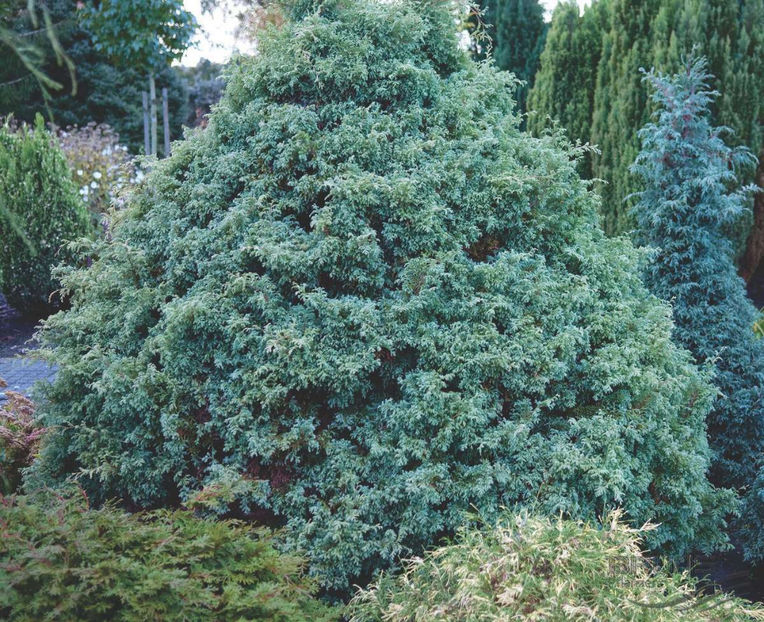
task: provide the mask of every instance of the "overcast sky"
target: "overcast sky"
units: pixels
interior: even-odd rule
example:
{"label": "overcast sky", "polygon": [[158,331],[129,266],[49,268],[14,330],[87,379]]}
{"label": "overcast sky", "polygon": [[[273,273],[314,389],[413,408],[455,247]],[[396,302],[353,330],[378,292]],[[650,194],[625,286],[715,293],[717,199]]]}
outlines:
{"label": "overcast sky", "polygon": [[[212,15],[202,14],[200,0],[184,0],[185,8],[195,15],[202,29],[196,37],[196,46],[186,52],[181,61],[182,65],[195,66],[203,57],[215,62],[226,62],[236,50],[245,54],[251,52],[251,46],[245,41],[237,40],[235,34],[237,23],[235,15],[222,9],[216,10]],[[549,13],[560,0],[540,0]],[[588,4],[588,0],[578,0],[580,5]]]}

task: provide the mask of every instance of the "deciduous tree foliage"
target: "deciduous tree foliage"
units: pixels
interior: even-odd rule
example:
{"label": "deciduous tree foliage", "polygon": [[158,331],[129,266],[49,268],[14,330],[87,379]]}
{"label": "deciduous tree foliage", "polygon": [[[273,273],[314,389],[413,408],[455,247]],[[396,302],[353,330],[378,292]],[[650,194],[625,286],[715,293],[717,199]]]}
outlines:
{"label": "deciduous tree foliage", "polygon": [[[41,113],[50,118],[59,126],[76,125],[84,126],[91,122],[106,123],[116,130],[122,142],[128,145],[133,153],[141,152],[143,145],[143,123],[141,91],[147,89],[145,72],[136,67],[115,68],[103,54],[95,50],[92,35],[76,20],[76,2],[72,0],[48,0],[47,5],[62,47],[76,68],[77,91],[74,95],[67,89],[52,91],[47,101],[33,76],[24,74],[22,66],[12,58],[0,66],[0,114],[13,114],[15,118],[32,123],[36,114]],[[186,84],[176,68],[166,67],[156,74],[157,88],[168,87],[171,136],[176,139],[182,135],[182,124],[188,115]],[[59,83],[67,83],[69,79],[67,67],[58,65],[53,54],[41,48],[43,54],[42,67],[46,74]],[[32,27],[22,13],[12,24],[13,28],[21,30]]]}
{"label": "deciduous tree foliage", "polygon": [[[550,32],[534,87],[529,97],[529,109],[538,112],[528,126],[538,132],[549,125],[549,117],[558,119],[573,139],[595,143],[602,152],[592,157],[592,168],[583,173],[606,181],[597,187],[603,198],[603,227],[610,234],[631,230],[633,225],[625,197],[638,190],[637,181],[628,171],[639,149],[637,130],[649,121],[652,109],[646,88],[640,79],[638,68],[653,66],[662,71],[675,72],[682,66],[681,57],[695,46],[708,58],[710,71],[717,77],[714,85],[722,94],[712,106],[713,121],[733,128],[737,140],[758,154],[762,147],[762,102],[764,98],[764,0],[732,2],[725,0],[649,0],[637,3],[626,0],[597,0],[579,16],[574,4],[560,6],[554,13]],[[764,251],[764,196],[760,195],[756,204],[756,223],[748,243],[748,251],[743,261],[743,272],[746,278],[753,273]],[[751,171],[746,173],[746,182],[754,178]]]}
{"label": "deciduous tree foliage", "polygon": [[643,147],[632,169],[645,185],[635,209],[639,241],[657,249],[645,275],[652,293],[673,303],[676,339],[693,353],[699,363],[713,362],[715,369],[714,382],[720,392],[708,417],[709,442],[714,453],[711,481],[743,491],[755,481],[758,465],[764,455],[764,341],[756,337],[752,327],[759,314],[746,295],[745,282],[737,275],[731,234],[742,215],[751,188],[734,189],[737,171],[755,166],[755,158],[744,148],[732,149],[723,142],[724,129],[711,126],[709,106],[718,94],[708,89],[712,77],[706,70],[706,59],[688,59],[683,71],[670,77],[654,72],[644,78],[654,89],[653,98],[659,109],[655,121],[638,132]]}
{"label": "deciduous tree foliage", "polygon": [[671,341],[670,311],[645,290],[638,270],[641,254],[624,239],[606,239],[597,224],[597,198],[575,172],[576,151],[557,135],[537,140],[519,131],[507,73],[474,62],[459,48],[452,7],[444,3],[330,0],[319,5],[303,2],[301,16],[263,34],[258,57],[241,61],[206,129],[195,132],[154,169],[113,227],[113,238],[88,249],[93,265],[64,274],[73,308],[48,320],[43,338],[60,371],[41,408],[43,424],[55,428],[41,452],[34,477],[54,483],[74,474],[95,498],[121,497],[135,506],[174,505],[200,489],[225,483],[238,495],[230,511],[286,526],[287,546],[303,548],[325,588],[340,591],[453,532],[471,506],[491,520],[506,506],[531,503],[543,511],[592,518],[619,504],[635,523],[659,522],[648,543],[662,553],[679,555],[697,544],[710,549],[720,544],[732,493],[712,487],[705,478],[709,462],[704,420],[713,395],[707,379]]}

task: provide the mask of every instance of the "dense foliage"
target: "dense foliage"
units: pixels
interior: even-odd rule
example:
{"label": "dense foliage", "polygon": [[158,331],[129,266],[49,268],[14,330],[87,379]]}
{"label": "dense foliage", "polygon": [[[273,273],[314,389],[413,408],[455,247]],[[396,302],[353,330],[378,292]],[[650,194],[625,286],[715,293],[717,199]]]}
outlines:
{"label": "dense foliage", "polygon": [[[529,109],[538,112],[528,126],[537,132],[549,125],[548,115],[559,120],[573,139],[596,144],[601,151],[591,158],[590,177],[606,180],[597,187],[603,198],[603,225],[608,233],[628,231],[633,227],[625,197],[639,189],[635,178],[628,170],[639,150],[638,129],[648,122],[652,111],[647,90],[640,78],[639,67],[652,67],[667,72],[679,71],[682,55],[690,52],[694,46],[709,59],[709,69],[717,78],[714,86],[723,94],[711,108],[714,122],[733,128],[741,144],[745,144],[757,155],[762,148],[762,123],[764,95],[764,0],[652,0],[636,3],[626,0],[596,0],[580,16],[574,2],[556,8],[534,88],[529,96]],[[754,271],[764,250],[764,194],[757,201],[756,225],[748,244],[750,253],[743,262],[746,278]],[[747,172],[747,182],[752,179],[752,172]]]}
{"label": "dense foliage", "polygon": [[698,582],[687,574],[677,574],[646,560],[640,549],[640,531],[628,528],[616,514],[607,517],[602,526],[520,514],[503,517],[498,527],[482,530],[462,529],[454,542],[407,562],[405,570],[399,577],[384,575],[366,590],[360,590],[349,606],[350,622],[429,622],[433,620],[488,620],[498,622],[514,620],[599,620],[636,622],[703,621],[712,622],[764,619],[764,608],[722,593],[700,595]]}
{"label": "dense foliage", "polygon": [[[22,481],[22,470],[30,465],[37,450],[43,429],[36,424],[34,417],[34,407],[31,401],[21,394],[11,391],[4,391],[4,399],[0,400],[0,493],[5,495],[15,493]],[[0,377],[0,390],[6,388],[8,384]]]}
{"label": "dense foliage", "polygon": [[197,25],[193,14],[186,10],[182,0],[100,0],[78,2],[78,18],[81,24],[92,36],[95,49],[113,60],[118,67],[133,67],[148,74],[158,71],[179,59],[190,44]]}
{"label": "dense foliage", "polygon": [[538,0],[484,0],[479,4],[483,33],[488,39],[475,38],[475,48],[478,58],[483,58],[489,50],[494,61],[500,69],[512,72],[523,84],[518,86],[515,95],[519,110],[525,111],[528,90],[533,84],[538,66],[540,54],[544,46],[547,27],[544,20],[544,9]]}
{"label": "dense foliage", "polygon": [[154,168],[114,226],[113,237],[88,249],[93,265],[65,274],[73,309],[49,319],[42,337],[60,371],[42,409],[44,424],[57,430],[42,452],[36,475],[55,483],[74,473],[96,499],[117,496],[139,506],[173,504],[221,481],[238,495],[230,510],[287,525],[287,545],[303,548],[323,585],[340,590],[455,530],[471,505],[490,519],[504,506],[530,502],[547,512],[594,518],[613,505],[624,505],[631,520],[659,522],[648,543],[668,555],[720,545],[730,494],[709,486],[705,416],[713,394],[706,378],[670,340],[670,311],[643,288],[638,269],[641,254],[624,239],[606,239],[597,225],[597,198],[575,172],[576,151],[555,135],[537,140],[519,131],[507,74],[471,60],[459,47],[453,14],[441,3],[330,0],[298,20],[262,34],[259,56],[241,62],[205,130],[195,132]]}
{"label": "dense foliage", "polygon": [[[21,76],[11,80],[0,81],[0,89],[14,87],[18,80],[26,78],[35,82],[44,98],[49,98],[51,91],[63,89],[64,84],[53,79],[45,70],[46,50],[52,54],[58,64],[66,67],[72,89],[76,92],[76,81],[74,77],[74,65],[61,45],[50,13],[45,3],[38,3],[33,0],[12,0],[3,2],[0,6],[0,50],[4,51],[6,61],[10,55],[11,65],[15,64],[21,71]],[[18,24],[21,15],[29,26],[25,29],[13,28],[12,23]],[[44,38],[44,45],[39,45]]]}
{"label": "dense foliage", "polygon": [[[61,45],[76,68],[76,93],[67,88],[49,92],[51,96],[47,102],[36,80],[25,72],[20,63],[12,59],[0,66],[0,114],[13,113],[16,118],[31,122],[37,113],[50,114],[54,122],[61,127],[73,125],[84,126],[91,122],[110,125],[134,154],[143,148],[143,120],[141,92],[147,90],[146,75],[139,68],[130,66],[118,68],[109,63],[103,54],[95,49],[92,36],[76,19],[76,0],[48,0],[47,4]],[[185,81],[175,68],[165,67],[155,73],[157,89],[166,87],[168,91],[171,136],[176,139],[182,136],[182,124],[189,114]],[[53,53],[41,45],[42,54],[41,67],[49,77],[67,86],[70,82],[67,68],[58,64]],[[21,31],[30,27],[28,17],[22,10],[9,26]],[[26,6],[26,0],[15,0],[22,5]]]}
{"label": "dense foliage", "polygon": [[322,622],[339,619],[335,612],[312,597],[314,587],[303,575],[301,559],[276,552],[271,534],[229,521],[202,520],[185,511],[130,515],[111,506],[96,510],[90,509],[82,491],[67,492],[62,496],[40,491],[32,495],[0,497],[0,617],[20,622],[46,620],[77,621],[94,620],[137,621],[154,620],[203,621],[252,620],[278,622]]}
{"label": "dense foliage", "polygon": [[72,257],[66,247],[67,243],[79,237],[90,234],[92,230],[85,206],[80,198],[64,156],[54,137],[45,129],[42,117],[38,116],[34,129],[24,126],[15,131],[6,124],[0,128],[0,195],[0,223],[0,288],[10,304],[21,311],[43,314],[56,304],[49,297],[60,285],[50,272],[53,266]]}
{"label": "dense foliage", "polygon": [[715,454],[712,466],[712,481],[742,490],[754,481],[758,462],[764,455],[764,341],[756,337],[752,327],[760,314],[747,297],[744,282],[736,273],[731,235],[743,212],[752,188],[735,189],[737,171],[754,164],[755,159],[745,148],[731,149],[723,140],[724,129],[711,126],[709,107],[717,93],[709,91],[705,60],[689,59],[683,71],[671,77],[658,73],[647,74],[658,109],[655,121],[638,132],[643,147],[632,169],[645,186],[634,209],[639,241],[656,249],[645,276],[652,293],[673,303],[676,339],[691,351],[699,363],[713,362],[715,369],[714,382],[720,392],[708,417],[709,442]]}

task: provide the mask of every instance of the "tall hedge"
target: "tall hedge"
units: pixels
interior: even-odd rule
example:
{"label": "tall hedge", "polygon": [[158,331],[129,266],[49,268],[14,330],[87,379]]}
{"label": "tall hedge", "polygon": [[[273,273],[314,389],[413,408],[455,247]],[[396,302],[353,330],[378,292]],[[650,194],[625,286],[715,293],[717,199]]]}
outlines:
{"label": "tall hedge", "polygon": [[722,516],[729,509],[730,492],[713,488],[706,479],[709,458],[704,421],[713,394],[707,379],[671,341],[670,311],[645,290],[638,270],[641,254],[624,239],[606,239],[597,225],[597,198],[575,172],[576,151],[557,135],[537,140],[519,131],[507,74],[470,60],[460,46],[451,5],[437,2],[328,0],[262,35],[258,57],[241,61],[206,129],[196,132],[156,166],[114,226],[113,237],[88,250],[93,264],[65,276],[73,307],[48,321],[43,337],[60,372],[42,407],[42,422],[56,430],[43,448],[35,476],[54,483],[74,473],[95,498],[118,496],[137,506],[174,505],[203,487],[226,485],[236,493],[231,512],[285,525],[288,546],[302,547],[325,587],[340,591],[453,532],[471,506],[490,520],[504,507],[531,503],[546,512],[591,518],[621,504],[635,523],[659,522],[648,543],[662,553],[680,555],[696,544],[708,549],[724,541]]}
{"label": "tall hedge", "polygon": [[479,39],[475,50],[477,58],[484,58],[489,49],[494,62],[500,69],[512,72],[523,84],[517,87],[515,97],[520,111],[525,112],[527,95],[534,81],[547,30],[547,26],[544,19],[544,8],[538,0],[483,0],[480,4],[483,34],[488,40]]}
{"label": "tall hedge", "polygon": [[0,289],[12,306],[25,313],[44,315],[56,306],[57,299],[50,296],[61,286],[52,273],[53,267],[74,257],[67,247],[69,242],[93,232],[87,210],[74,183],[64,155],[53,136],[45,129],[42,117],[38,115],[35,128],[24,126],[15,131],[8,124],[0,127],[0,241]]}
{"label": "tall hedge", "polygon": [[[558,119],[574,139],[596,144],[601,151],[592,158],[591,176],[605,181],[597,187],[603,198],[603,225],[610,234],[632,230],[634,222],[629,215],[630,204],[623,199],[638,189],[637,179],[628,171],[639,150],[638,129],[649,121],[652,108],[646,87],[640,80],[639,67],[652,67],[671,73],[680,70],[682,55],[690,53],[694,47],[708,58],[710,71],[717,77],[713,86],[723,94],[713,105],[712,118],[717,124],[732,127],[737,141],[759,154],[764,145],[762,127],[764,92],[764,0],[648,0],[637,3],[626,0],[595,0],[580,16],[574,3],[561,6],[554,13],[550,32],[534,87],[529,97],[529,109],[537,112],[529,126],[535,132],[549,126],[548,117]],[[752,274],[764,253],[764,195],[759,195],[755,207],[755,225],[747,245],[748,251],[743,260],[743,271],[746,278]],[[754,179],[751,171],[746,173],[745,182]],[[759,167],[758,176],[764,175],[764,164]]]}
{"label": "tall hedge", "polygon": [[747,149],[732,149],[724,143],[724,129],[711,125],[709,106],[718,94],[708,89],[712,76],[707,72],[705,59],[689,59],[680,73],[670,76],[653,72],[644,77],[653,90],[653,98],[658,107],[655,120],[639,131],[642,149],[632,169],[644,186],[634,210],[639,241],[656,249],[646,273],[647,284],[658,297],[672,301],[676,325],[675,338],[692,352],[699,364],[710,363],[715,367],[714,383],[720,390],[708,419],[709,442],[714,453],[712,481],[744,491],[756,480],[758,462],[764,457],[764,341],[755,336],[752,326],[760,314],[747,297],[744,281],[737,275],[731,233],[742,216],[752,188],[737,188],[737,173],[755,167],[755,159]]}

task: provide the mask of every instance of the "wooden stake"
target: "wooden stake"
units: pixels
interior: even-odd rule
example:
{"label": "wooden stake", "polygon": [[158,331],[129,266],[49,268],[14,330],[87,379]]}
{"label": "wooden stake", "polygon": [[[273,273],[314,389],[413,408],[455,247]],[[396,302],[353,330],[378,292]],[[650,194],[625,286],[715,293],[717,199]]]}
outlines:
{"label": "wooden stake", "polygon": [[151,141],[151,155],[157,156],[157,124],[156,87],[154,75],[150,73],[149,78],[150,94],[149,92],[150,106]]}
{"label": "wooden stake", "polygon": [[142,92],[143,108],[143,115],[144,137],[144,151],[146,155],[150,155],[150,145],[149,122],[149,114],[148,93],[145,91]]}
{"label": "wooden stake", "polygon": [[163,119],[164,141],[164,153],[165,157],[169,157],[171,153],[170,141],[169,118],[168,95],[168,89],[165,87],[162,88],[162,109]]}

